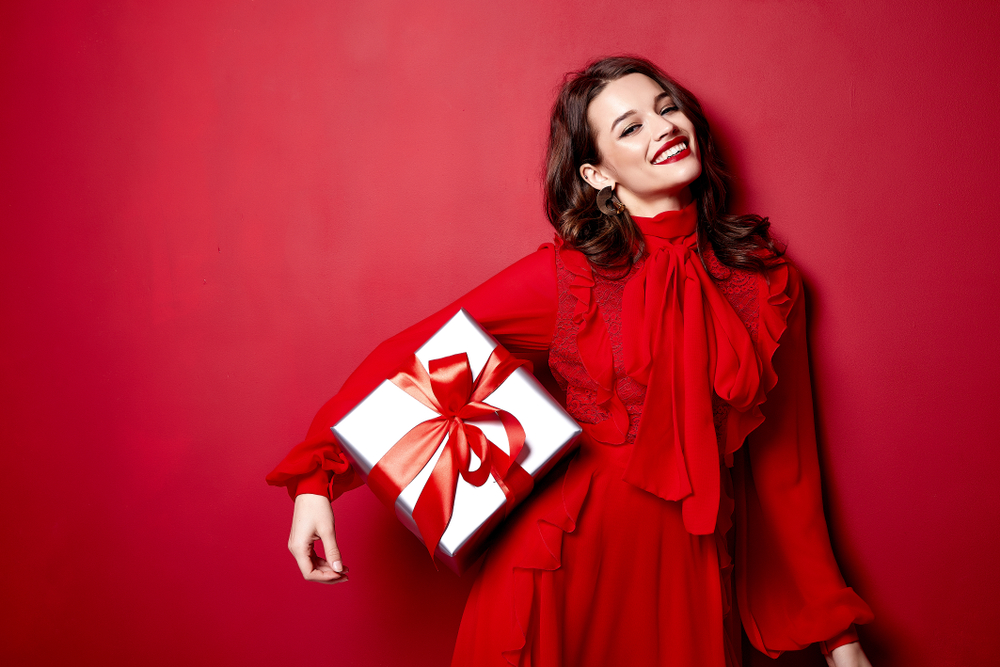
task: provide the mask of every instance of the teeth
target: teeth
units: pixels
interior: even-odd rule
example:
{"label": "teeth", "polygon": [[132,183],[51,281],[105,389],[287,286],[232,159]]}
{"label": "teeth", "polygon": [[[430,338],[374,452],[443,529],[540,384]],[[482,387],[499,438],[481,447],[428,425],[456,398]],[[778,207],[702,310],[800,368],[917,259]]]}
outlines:
{"label": "teeth", "polygon": [[685,141],[675,145],[660,155],[654,162],[654,164],[658,164],[678,154],[684,150],[687,149],[688,145]]}

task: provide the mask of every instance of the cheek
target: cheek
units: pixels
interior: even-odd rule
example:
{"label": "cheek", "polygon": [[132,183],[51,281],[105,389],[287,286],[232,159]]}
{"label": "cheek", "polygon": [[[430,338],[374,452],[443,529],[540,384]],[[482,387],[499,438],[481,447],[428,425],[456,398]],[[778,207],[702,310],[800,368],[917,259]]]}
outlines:
{"label": "cheek", "polygon": [[602,165],[607,172],[616,180],[620,178],[622,174],[626,174],[636,166],[636,162],[635,151],[628,147],[620,145],[609,146],[606,151],[602,151]]}
{"label": "cheek", "polygon": [[639,146],[629,146],[621,152],[620,159],[620,163],[623,168],[641,169],[647,164],[645,147]]}

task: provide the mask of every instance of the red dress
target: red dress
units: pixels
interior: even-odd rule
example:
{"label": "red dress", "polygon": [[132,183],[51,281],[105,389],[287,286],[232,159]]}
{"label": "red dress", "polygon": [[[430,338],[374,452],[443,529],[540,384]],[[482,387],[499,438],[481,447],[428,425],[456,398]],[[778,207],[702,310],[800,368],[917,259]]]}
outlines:
{"label": "red dress", "polygon": [[807,358],[801,280],[788,262],[775,263],[766,276],[724,267],[707,252],[707,272],[697,257],[694,230],[697,216],[694,205],[650,219],[637,218],[649,251],[626,275],[601,275],[575,250],[547,245],[484,283],[454,304],[378,346],[319,413],[306,437],[268,477],[269,483],[287,486],[291,495],[308,492],[336,497],[359,483],[329,429],[462,306],[515,355],[546,354],[569,411],[585,429],[580,451],[546,478],[499,530],[474,583],[459,630],[452,666],[525,665],[536,667],[613,664],[714,667],[740,665],[740,620],[754,646],[772,657],[825,639],[825,650],[856,639],[853,624],[871,621],[872,611],[843,581],[831,551],[822,507]]}

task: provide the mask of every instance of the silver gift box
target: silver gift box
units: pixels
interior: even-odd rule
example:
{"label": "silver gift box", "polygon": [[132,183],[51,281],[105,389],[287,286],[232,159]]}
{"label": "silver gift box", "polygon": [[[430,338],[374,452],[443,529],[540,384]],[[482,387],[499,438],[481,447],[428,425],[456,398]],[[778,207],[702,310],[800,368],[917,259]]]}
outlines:
{"label": "silver gift box", "polygon": [[[525,368],[517,368],[495,392],[485,399],[488,404],[507,411],[517,418],[525,431],[525,444],[516,462],[537,481],[577,444],[581,428]],[[332,429],[357,472],[366,480],[372,468],[412,427],[439,415],[386,379]],[[480,487],[472,486],[459,475],[452,516],[436,550],[436,557],[459,575],[474,562],[486,547],[487,530],[505,513],[505,495],[493,477]],[[461,310],[415,353],[426,369],[430,360],[466,352],[473,376],[477,377],[498,344],[465,310]],[[395,502],[395,511],[400,521],[420,539],[420,533],[412,517],[413,508],[444,447],[444,441],[415,479],[406,487]],[[506,452],[510,451],[505,429],[498,416],[468,421],[481,429],[488,439]],[[472,470],[477,468],[480,460],[473,453]]]}

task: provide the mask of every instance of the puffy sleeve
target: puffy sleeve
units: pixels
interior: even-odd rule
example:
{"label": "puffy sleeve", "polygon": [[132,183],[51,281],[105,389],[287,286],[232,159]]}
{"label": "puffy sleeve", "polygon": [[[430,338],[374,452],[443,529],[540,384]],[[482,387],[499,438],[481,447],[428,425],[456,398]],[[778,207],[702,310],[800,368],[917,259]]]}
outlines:
{"label": "puffy sleeve", "polygon": [[346,459],[330,429],[459,310],[463,308],[506,348],[517,356],[543,358],[552,339],[558,300],[553,247],[545,244],[534,253],[517,262],[443,309],[380,344],[349,377],[339,392],[320,409],[302,442],[295,446],[266,478],[268,484],[286,487],[291,498],[303,493],[313,493],[334,499],[346,491],[362,484]]}
{"label": "puffy sleeve", "polygon": [[737,599],[744,628],[754,647],[773,658],[786,650],[802,649],[815,642],[823,642],[823,652],[857,639],[853,624],[870,622],[874,616],[869,606],[845,583],[833,554],[823,508],[808,361],[803,293],[800,277],[791,265],[783,264],[770,274],[770,284],[761,290],[761,339],[767,338],[767,318],[781,311],[784,331],[774,331],[777,345],[770,360],[777,380],[761,407],[765,418],[762,424],[748,436],[745,446],[737,453],[733,473],[736,498],[736,577]]}

